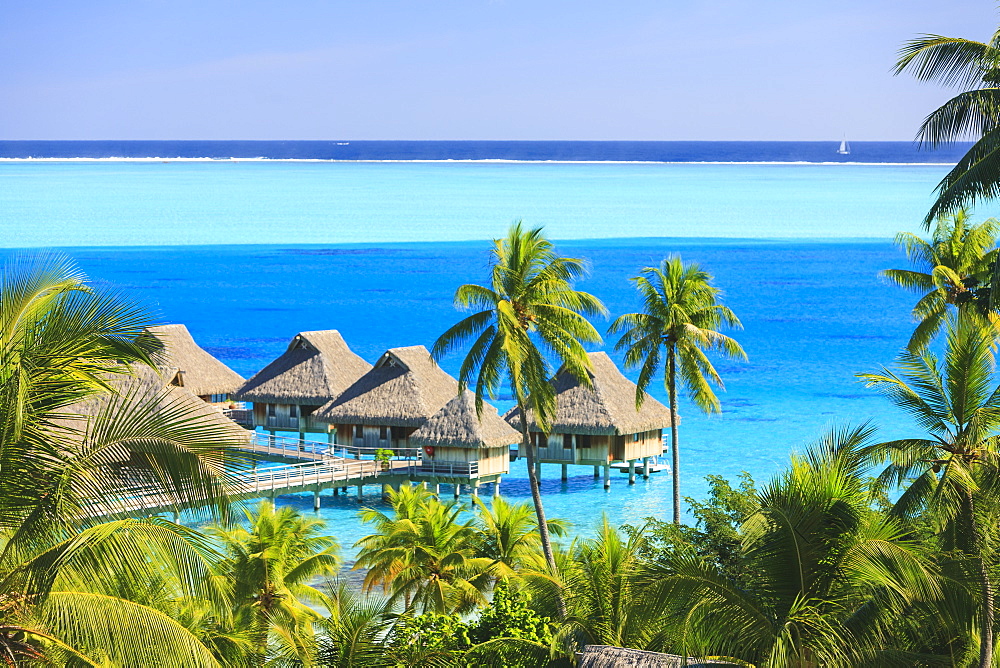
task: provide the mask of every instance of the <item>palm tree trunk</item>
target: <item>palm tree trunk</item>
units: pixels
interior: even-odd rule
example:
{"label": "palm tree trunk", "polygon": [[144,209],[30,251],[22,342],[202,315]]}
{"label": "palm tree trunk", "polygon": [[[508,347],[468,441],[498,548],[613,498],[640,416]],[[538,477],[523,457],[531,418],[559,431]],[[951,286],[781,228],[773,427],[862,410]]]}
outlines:
{"label": "palm tree trunk", "polygon": [[678,444],[677,413],[676,380],[676,356],[675,349],[672,344],[668,350],[667,369],[670,418],[672,467],[673,520],[674,524],[680,524],[680,462]]}
{"label": "palm tree trunk", "polygon": [[[520,417],[522,437],[521,447],[527,459],[529,485],[535,510],[543,553],[549,568],[553,576],[557,575],[557,570],[541,497],[539,480],[536,475],[535,468],[536,454],[530,436],[528,428],[527,413],[523,402],[519,399],[517,404]],[[560,618],[565,618],[566,614],[565,603],[561,594],[557,592],[557,606]]]}
{"label": "palm tree trunk", "polygon": [[974,506],[974,498],[971,492],[965,491],[962,512],[964,516],[965,531],[959,532],[965,534],[962,547],[964,552],[976,561],[978,572],[981,598],[980,647],[979,668],[992,668],[994,648],[994,594],[992,584],[982,550],[982,542],[976,520]]}

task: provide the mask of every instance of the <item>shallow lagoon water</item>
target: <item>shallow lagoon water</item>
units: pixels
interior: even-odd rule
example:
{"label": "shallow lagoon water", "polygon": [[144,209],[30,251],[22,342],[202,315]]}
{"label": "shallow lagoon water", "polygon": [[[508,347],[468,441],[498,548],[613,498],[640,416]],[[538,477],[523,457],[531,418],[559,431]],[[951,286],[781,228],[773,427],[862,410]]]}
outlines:
{"label": "shallow lagoon water", "polygon": [[[886,438],[911,434],[906,418],[853,376],[891,362],[909,335],[911,297],[877,278],[879,269],[903,265],[904,259],[887,241],[802,241],[631,239],[559,242],[561,252],[589,259],[591,274],[580,286],[602,298],[613,316],[640,307],[628,277],[673,252],[705,266],[725,292],[725,301],[742,319],[745,330],[733,333],[749,354],[749,363],[722,361],[717,366],[726,383],[722,415],[706,417],[685,402],[681,403],[682,492],[698,498],[706,493],[705,475],[717,474],[733,478],[745,469],[761,482],[783,467],[789,456],[832,425],[875,419]],[[450,303],[455,287],[464,282],[484,280],[488,259],[486,242],[318,246],[229,246],[170,248],[66,249],[97,282],[120,289],[141,298],[167,322],[184,322],[199,343],[247,378],[280,354],[297,331],[336,327],[359,355],[373,362],[386,348],[418,344],[428,346],[460,315]],[[637,522],[648,516],[668,517],[670,498],[669,475],[661,472],[630,487],[624,474],[615,473],[611,490],[606,492],[589,467],[570,467],[570,481],[560,482],[558,465],[543,469],[543,488],[549,515],[570,519],[579,530],[586,533],[605,512],[614,523]],[[355,516],[360,506],[354,493],[348,496],[324,496],[321,513],[346,548],[365,532]],[[501,485],[505,497],[530,500],[523,461],[517,463]],[[281,497],[311,512],[312,497]],[[461,359],[457,355],[444,360],[443,368],[454,375]],[[365,503],[378,503],[378,486],[366,487]],[[662,383],[650,388],[654,396],[665,401]],[[502,411],[511,404],[508,398],[497,402]]]}
{"label": "shallow lagoon water", "polygon": [[[489,241],[516,218],[544,226],[563,253],[588,258],[592,272],[581,287],[603,298],[613,316],[640,308],[628,277],[674,252],[709,269],[746,328],[734,334],[751,356],[748,363],[721,362],[723,415],[707,417],[681,402],[682,492],[703,497],[709,473],[732,478],[745,470],[762,482],[786,465],[789,455],[833,425],[874,419],[886,438],[912,434],[907,418],[859,383],[854,375],[891,362],[908,337],[913,297],[880,281],[877,271],[906,264],[889,240],[898,229],[917,230],[934,185],[948,168],[942,165],[448,163],[134,162],[0,162],[0,247],[64,247],[98,283],[118,288],[149,304],[164,322],[185,322],[199,343],[247,378],[281,353],[295,332],[336,327],[356,352],[372,362],[388,347],[430,343],[459,317],[450,300],[458,284],[486,280]],[[585,533],[606,513],[615,524],[669,516],[670,480],[665,472],[630,487],[617,472],[607,493],[588,467],[572,467],[564,484],[555,465],[543,468],[547,513],[570,520]],[[346,550],[366,531],[356,519],[359,502],[352,496],[324,496],[321,513]],[[503,494],[516,500],[529,500],[524,462],[517,462],[502,484]],[[311,512],[311,497],[282,498]],[[378,488],[371,486],[363,503],[378,503]],[[459,367],[457,355],[442,362],[451,374]],[[652,395],[665,400],[663,386],[656,383]]]}

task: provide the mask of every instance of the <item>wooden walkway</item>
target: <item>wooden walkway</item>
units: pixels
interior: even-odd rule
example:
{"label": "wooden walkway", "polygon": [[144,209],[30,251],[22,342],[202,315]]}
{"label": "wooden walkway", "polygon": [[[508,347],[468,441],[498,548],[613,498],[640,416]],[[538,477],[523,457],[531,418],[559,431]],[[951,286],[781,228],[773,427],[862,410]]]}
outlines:
{"label": "wooden walkway", "polygon": [[[493,482],[499,485],[500,475],[479,477],[477,464],[436,464],[419,460],[419,449],[393,450],[396,457],[385,463],[372,458],[376,449],[336,445],[257,433],[255,432],[244,449],[263,458],[294,459],[299,463],[274,466],[257,467],[231,480],[229,495],[233,501],[309,492],[314,494],[314,508],[318,510],[321,490],[333,488],[337,492],[356,486],[361,497],[364,486],[374,484],[397,486],[407,481],[437,485],[441,483],[452,484],[457,499],[462,484],[470,486],[475,494],[480,483]],[[97,502],[90,506],[91,514],[103,518],[125,517],[173,512],[176,516],[178,511],[205,503],[190,503],[178,508],[173,498],[158,491],[137,489],[124,498]]]}

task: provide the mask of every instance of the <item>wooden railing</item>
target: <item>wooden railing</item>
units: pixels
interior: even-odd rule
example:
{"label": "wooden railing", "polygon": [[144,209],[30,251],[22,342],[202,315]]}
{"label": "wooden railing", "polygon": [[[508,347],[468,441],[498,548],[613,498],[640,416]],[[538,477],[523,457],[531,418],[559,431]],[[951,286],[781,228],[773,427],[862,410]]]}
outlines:
{"label": "wooden railing", "polygon": [[253,411],[249,409],[227,409],[222,410],[223,415],[241,426],[249,428],[253,428],[254,424],[254,420]]}
{"label": "wooden railing", "polygon": [[[279,435],[272,435],[262,432],[253,432],[246,448],[252,452],[303,459],[338,458],[361,460],[371,460],[375,458],[377,451],[383,448],[331,444],[324,442]],[[421,448],[394,448],[390,460],[418,460],[421,455]]]}
{"label": "wooden railing", "polygon": [[416,472],[419,475],[445,476],[452,477],[473,477],[478,476],[478,462],[465,462],[455,463],[424,460],[419,463]]}

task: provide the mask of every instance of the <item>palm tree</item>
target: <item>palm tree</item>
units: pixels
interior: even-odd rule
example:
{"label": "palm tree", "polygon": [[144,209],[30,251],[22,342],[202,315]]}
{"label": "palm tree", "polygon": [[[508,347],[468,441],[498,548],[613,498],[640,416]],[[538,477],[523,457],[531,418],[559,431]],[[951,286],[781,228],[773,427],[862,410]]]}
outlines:
{"label": "palm tree", "polygon": [[927,228],[942,214],[955,212],[983,200],[995,198],[1000,192],[1000,61],[1000,32],[996,32],[987,43],[928,34],[907,42],[900,50],[894,73],[910,72],[920,81],[936,81],[946,86],[964,89],[928,116],[921,125],[918,134],[920,142],[934,148],[939,145],[968,138],[976,143],[937,186],[937,198],[923,221]]}
{"label": "palm tree", "polygon": [[[52,654],[76,661],[142,665],[163,654],[162,665],[217,665],[210,652],[184,628],[154,608],[115,594],[109,572],[138,584],[160,571],[174,573],[181,590],[192,596],[219,597],[210,577],[214,557],[198,536],[172,523],[155,520],[124,520],[100,523],[93,502],[99,500],[107,506],[131,493],[137,478],[179,504],[196,501],[225,503],[228,478],[237,461],[231,454],[234,440],[210,421],[192,416],[188,407],[155,390],[119,390],[116,380],[148,369],[160,342],[141,334],[152,322],[141,307],[116,294],[88,287],[82,274],[63,256],[17,256],[0,270],[0,600],[19,602],[0,611],[4,626],[26,621],[31,628],[57,639],[40,643]],[[101,406],[83,428],[76,412],[86,402]]]}
{"label": "palm tree", "polygon": [[953,214],[940,216],[931,239],[926,240],[908,232],[898,233],[894,243],[904,249],[908,258],[916,267],[911,270],[889,269],[880,274],[897,285],[922,295],[913,310],[914,319],[919,322],[906,347],[917,354],[934,338],[947,318],[949,307],[973,306],[978,299],[978,289],[990,284],[994,265],[998,258],[997,237],[1000,232],[1000,221],[991,218],[977,224],[972,224],[966,211],[962,209]]}
{"label": "palm tree", "polygon": [[369,591],[378,585],[391,593],[389,601],[392,605],[402,601],[405,610],[431,611],[444,614],[468,612],[486,602],[485,594],[494,580],[493,560],[477,556],[478,538],[472,519],[461,520],[466,508],[460,504],[445,504],[424,490],[417,491],[413,486],[404,483],[399,492],[389,492],[389,502],[401,511],[393,518],[373,509],[364,509],[361,513],[362,520],[375,524],[378,533],[363,537],[354,545],[360,548],[354,569],[368,569],[363,586]]}
{"label": "palm tree", "polygon": [[721,406],[711,387],[712,382],[722,388],[724,384],[704,351],[714,351],[728,358],[747,359],[746,354],[735,340],[717,331],[722,325],[737,328],[742,324],[730,309],[718,303],[720,290],[710,284],[713,277],[694,263],[685,265],[679,256],[662,260],[658,267],[645,267],[640,275],[632,279],[644,302],[644,312],[621,315],[609,327],[609,334],[622,334],[615,346],[616,351],[625,351],[624,361],[627,368],[640,367],[635,401],[638,408],[643,403],[646,390],[663,362],[664,382],[668,394],[671,417],[671,437],[673,496],[673,522],[680,524],[680,466],[677,421],[677,382],[679,376],[694,403],[707,413],[721,412]]}
{"label": "palm tree", "polygon": [[[497,496],[489,505],[477,497],[473,497],[477,508],[476,524],[479,537],[478,555],[493,560],[498,577],[505,579],[518,576],[519,572],[544,570],[546,565],[539,552],[540,539],[535,518],[530,504],[512,504]],[[568,527],[565,521],[558,519],[548,519],[549,532],[557,536],[565,535]]]}
{"label": "palm tree", "polygon": [[320,623],[323,632],[320,641],[319,659],[321,665],[342,668],[372,668],[393,666],[397,663],[388,654],[388,649],[385,645],[386,633],[392,616],[391,607],[386,599],[370,595],[360,596],[344,583],[337,583],[330,599],[332,605],[329,616]]}
{"label": "palm tree", "polygon": [[894,625],[914,602],[931,600],[940,594],[940,586],[927,556],[908,526],[872,509],[873,495],[868,485],[866,449],[873,432],[868,427],[835,431],[792,461],[791,467],[758,492],[758,509],[742,524],[740,551],[757,576],[746,582],[734,581],[717,562],[700,557],[692,550],[666,550],[638,570],[637,581],[651,598],[670,601],[677,626],[670,635],[679,643],[673,649],[686,655],[729,657],[742,665],[805,668],[820,666],[900,665],[899,648],[892,645]]}
{"label": "palm tree", "polygon": [[909,414],[927,435],[881,443],[869,450],[874,462],[889,461],[879,480],[887,486],[899,486],[912,480],[893,507],[895,513],[906,518],[926,509],[936,521],[946,549],[958,550],[974,568],[979,587],[980,667],[992,666],[993,647],[994,597],[984,543],[993,519],[980,516],[984,505],[996,499],[997,459],[1000,434],[1000,388],[994,375],[993,334],[972,312],[962,311],[948,322],[945,350],[941,359],[929,354],[918,355],[906,350],[899,357],[897,370],[884,369],[881,373],[859,375],[869,387],[873,387]]}
{"label": "palm tree", "polygon": [[459,371],[460,392],[470,385],[475,385],[477,409],[481,410],[485,395],[495,399],[503,385],[509,387],[517,405],[522,435],[521,452],[526,453],[529,482],[544,554],[549,568],[554,571],[556,567],[535,468],[535,451],[529,435],[527,415],[530,409],[543,431],[547,431],[555,412],[555,395],[549,380],[553,370],[547,356],[555,358],[583,383],[589,387],[588,360],[582,343],[600,343],[601,337],[585,317],[605,314],[604,305],[595,296],[574,289],[571,283],[585,274],[584,260],[558,256],[540,228],[525,230],[519,220],[510,229],[506,237],[493,241],[490,287],[471,284],[461,285],[455,293],[455,305],[461,309],[476,311],[441,334],[431,350],[436,360],[467,342],[473,341]]}
{"label": "palm tree", "polygon": [[252,629],[257,639],[255,660],[262,665],[267,656],[269,640],[279,645],[289,645],[298,656],[309,656],[314,648],[313,623],[321,619],[314,608],[328,606],[329,602],[325,594],[311,584],[317,578],[335,574],[341,564],[336,541],[325,533],[325,521],[305,517],[290,507],[276,509],[271,501],[262,501],[254,512],[245,511],[248,528],[216,526],[207,527],[206,533],[220,541],[227,558],[219,567],[222,578],[232,583],[235,612],[235,627]]}

